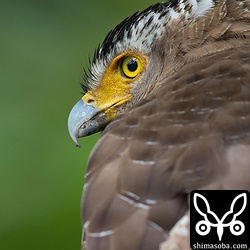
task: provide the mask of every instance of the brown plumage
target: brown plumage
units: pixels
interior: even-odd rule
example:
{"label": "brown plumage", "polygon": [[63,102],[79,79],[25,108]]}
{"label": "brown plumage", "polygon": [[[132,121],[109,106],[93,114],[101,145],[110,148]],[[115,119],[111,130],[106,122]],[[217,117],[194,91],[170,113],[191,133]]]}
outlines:
{"label": "brown plumage", "polygon": [[[135,86],[133,94],[139,96],[123,107],[123,112],[107,125],[89,159],[83,198],[82,217],[84,229],[83,238],[83,250],[124,250],[189,249],[189,234],[183,235],[178,233],[178,227],[184,227],[188,230],[189,205],[188,200],[190,192],[195,189],[239,189],[250,190],[250,10],[250,1],[222,0],[214,2],[214,6],[200,16],[187,18],[182,17],[169,21],[163,36],[153,43],[148,62],[147,74],[139,86]],[[175,224],[183,218],[186,223]],[[178,2],[173,8],[178,13]]]}

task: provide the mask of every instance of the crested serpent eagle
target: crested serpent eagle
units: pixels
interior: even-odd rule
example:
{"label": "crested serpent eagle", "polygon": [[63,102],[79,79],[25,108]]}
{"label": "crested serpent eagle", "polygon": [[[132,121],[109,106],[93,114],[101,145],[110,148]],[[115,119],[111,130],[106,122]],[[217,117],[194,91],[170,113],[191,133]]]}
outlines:
{"label": "crested serpent eagle", "polygon": [[103,131],[89,158],[82,202],[82,220],[83,226],[82,249],[91,250],[128,250],[189,249],[189,195],[192,190],[209,189],[231,189],[250,190],[250,0],[173,0],[153,5],[127,18],[109,32],[101,45],[97,48],[89,68],[86,72],[82,86],[84,94],[71,111],[68,122],[69,132],[74,142],[79,145],[78,138]]}

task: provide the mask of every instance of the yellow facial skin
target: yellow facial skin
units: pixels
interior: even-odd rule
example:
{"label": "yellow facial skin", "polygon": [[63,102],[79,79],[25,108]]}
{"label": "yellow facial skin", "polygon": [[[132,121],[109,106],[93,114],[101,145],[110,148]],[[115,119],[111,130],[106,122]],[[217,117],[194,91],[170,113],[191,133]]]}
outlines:
{"label": "yellow facial skin", "polygon": [[147,64],[147,57],[135,51],[129,51],[121,54],[114,59],[109,66],[104,74],[101,84],[96,88],[87,92],[82,98],[85,104],[93,106],[101,112],[105,112],[107,120],[109,121],[113,119],[117,116],[117,107],[127,102],[132,98],[131,89],[132,83],[141,75],[142,71],[146,68]]}

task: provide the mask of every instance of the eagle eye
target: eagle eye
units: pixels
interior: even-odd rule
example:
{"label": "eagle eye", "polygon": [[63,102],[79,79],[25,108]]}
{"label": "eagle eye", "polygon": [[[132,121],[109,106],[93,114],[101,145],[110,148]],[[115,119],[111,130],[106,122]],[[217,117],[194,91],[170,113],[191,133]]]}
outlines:
{"label": "eagle eye", "polygon": [[128,78],[135,78],[142,70],[142,64],[139,58],[138,58],[134,56],[128,56],[122,61],[121,65],[121,69],[124,76]]}

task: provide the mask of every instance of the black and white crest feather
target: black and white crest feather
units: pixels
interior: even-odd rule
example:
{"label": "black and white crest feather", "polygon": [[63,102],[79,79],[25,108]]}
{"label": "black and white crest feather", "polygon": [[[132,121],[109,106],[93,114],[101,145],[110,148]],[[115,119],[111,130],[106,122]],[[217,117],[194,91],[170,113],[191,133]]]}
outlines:
{"label": "black and white crest feather", "polygon": [[158,3],[149,7],[141,12],[137,12],[130,17],[127,18],[119,24],[112,30],[108,34],[101,45],[99,45],[95,51],[94,56],[88,71],[84,71],[84,75],[83,77],[84,83],[81,84],[84,92],[91,89],[99,86],[103,75],[108,66],[115,57],[128,50],[137,50],[148,55],[150,53],[155,40],[160,38],[164,33],[171,20],[175,20],[179,18],[185,20],[192,18],[196,18],[203,15],[214,6],[214,0],[173,0],[168,2]]}

